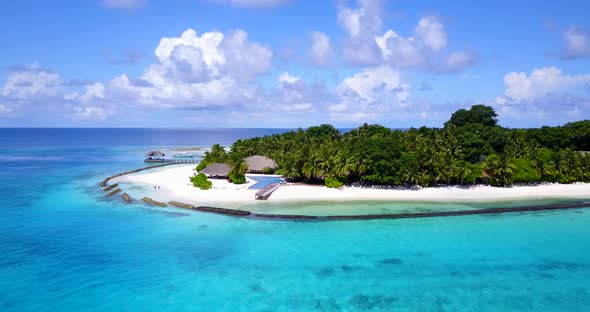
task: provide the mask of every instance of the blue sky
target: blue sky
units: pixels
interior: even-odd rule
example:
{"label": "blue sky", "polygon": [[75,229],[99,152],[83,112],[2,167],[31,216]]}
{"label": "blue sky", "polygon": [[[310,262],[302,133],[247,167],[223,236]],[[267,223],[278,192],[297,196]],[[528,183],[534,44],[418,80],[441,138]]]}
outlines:
{"label": "blue sky", "polygon": [[586,1],[398,1],[206,0],[132,0],[42,1],[23,0],[0,2],[0,35],[3,40],[0,57],[0,127],[301,127],[328,122],[340,127],[353,127],[368,121],[393,127],[440,126],[457,109],[480,103],[493,106],[499,112],[501,125],[512,127],[554,125],[590,118],[590,25],[585,12],[590,12],[590,3]]}

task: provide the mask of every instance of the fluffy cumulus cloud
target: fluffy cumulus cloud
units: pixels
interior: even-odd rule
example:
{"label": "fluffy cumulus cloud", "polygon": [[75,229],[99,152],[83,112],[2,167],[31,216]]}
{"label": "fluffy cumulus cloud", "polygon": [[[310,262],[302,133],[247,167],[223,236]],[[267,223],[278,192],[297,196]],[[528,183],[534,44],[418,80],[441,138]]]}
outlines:
{"label": "fluffy cumulus cloud", "polygon": [[333,47],[330,38],[325,34],[314,30],[311,34],[311,47],[309,51],[309,55],[314,63],[321,66],[327,66],[333,64],[334,52]]}
{"label": "fluffy cumulus cloud", "polygon": [[55,72],[44,69],[35,64],[36,65],[28,65],[11,69],[8,75],[4,87],[0,88],[2,97],[21,100],[31,99],[37,97],[48,97],[55,96],[59,91],[63,82],[59,75]]}
{"label": "fluffy cumulus cloud", "polygon": [[533,70],[530,74],[522,72],[512,72],[505,75],[504,80],[505,90],[504,95],[497,97],[491,104],[496,106],[502,117],[522,119],[528,119],[533,118],[540,122],[536,126],[546,123],[558,124],[576,119],[587,118],[590,114],[590,74],[567,75],[558,68],[554,67],[547,67]]}
{"label": "fluffy cumulus cloud", "polygon": [[137,103],[155,106],[195,108],[211,106],[222,106],[236,104],[252,99],[257,91],[256,78],[269,72],[272,65],[272,52],[270,48],[248,40],[248,36],[245,32],[240,30],[228,33],[210,32],[199,35],[193,29],[187,29],[180,37],[162,38],[154,53],[158,61],[151,65],[139,79],[134,80],[125,75],[121,75],[108,83],[113,95],[126,96],[136,99]]}
{"label": "fluffy cumulus cloud", "polygon": [[411,36],[403,36],[393,29],[383,30],[383,1],[358,0],[358,8],[341,7],[338,17],[338,21],[347,34],[344,44],[344,57],[349,61],[355,64],[366,65],[374,65],[387,64],[400,68],[419,68],[437,72],[456,72],[474,64],[478,61],[478,55],[472,52],[445,52],[448,42],[448,35],[442,21],[437,16],[427,16],[420,18]]}
{"label": "fluffy cumulus cloud", "polygon": [[76,118],[91,119],[105,119],[111,112],[100,105],[104,95],[104,85],[100,83],[82,83],[65,81],[55,72],[35,64],[11,68],[4,84],[0,89],[0,101],[4,104],[0,104],[0,113],[19,113],[23,112],[39,114],[48,113],[62,113]]}
{"label": "fluffy cumulus cloud", "polygon": [[267,105],[275,107],[267,107],[272,110],[277,108],[282,111],[293,113],[303,113],[316,112],[324,108],[332,96],[321,80],[310,84],[305,82],[303,78],[294,76],[287,72],[285,72],[278,77],[276,86],[271,95],[266,101]]}
{"label": "fluffy cumulus cloud", "polygon": [[374,65],[380,63],[380,51],[373,37],[375,34],[380,32],[382,28],[382,18],[384,1],[380,0],[358,0],[358,8],[352,8],[345,6],[340,7],[338,15],[338,22],[345,31],[347,36],[343,45],[343,54],[346,59],[354,64],[366,65],[370,64]]}
{"label": "fluffy cumulus cloud", "polygon": [[551,94],[576,93],[580,92],[587,93],[590,86],[590,74],[580,75],[568,75],[563,73],[559,68],[553,67],[547,67],[533,70],[529,75],[523,72],[512,72],[505,75],[504,79],[504,83],[506,87],[505,96],[517,101],[539,99]]}
{"label": "fluffy cumulus cloud", "polygon": [[475,54],[467,52],[458,52],[444,53],[443,50],[447,45],[447,34],[444,26],[438,18],[433,16],[428,16],[420,19],[414,31],[414,35],[407,37],[402,36],[392,29],[388,30],[382,35],[377,35],[373,37],[380,49],[382,58],[388,63],[394,66],[402,68],[419,68],[431,70],[437,72],[456,72],[476,63],[478,58]]}
{"label": "fluffy cumulus cloud", "polygon": [[562,52],[562,58],[567,59],[573,59],[586,57],[590,57],[590,30],[582,27],[572,27],[563,32],[562,36],[565,44],[564,50]]}
{"label": "fluffy cumulus cloud", "polygon": [[384,66],[370,68],[345,79],[338,88],[337,93],[338,98],[336,102],[328,107],[332,119],[343,121],[354,121],[358,122],[375,120],[384,114],[394,114],[410,107],[411,104],[409,100],[410,92],[410,85],[402,81],[400,73],[390,67]]}
{"label": "fluffy cumulus cloud", "polygon": [[[123,74],[104,82],[76,82],[64,81],[58,73],[44,69],[37,65],[18,67],[9,72],[4,85],[0,87],[0,99],[3,114],[14,111],[24,112],[43,108],[54,113],[59,112],[74,118],[89,120],[102,120],[119,111],[129,110],[146,111],[156,108],[239,111],[256,110],[256,106],[265,105],[274,96],[264,90],[256,78],[268,74],[271,70],[273,53],[269,47],[250,41],[247,34],[240,30],[226,33],[214,32],[200,34],[189,28],[178,37],[162,38],[155,50],[155,62],[147,67],[142,75],[133,77]],[[286,99],[284,102],[288,110],[309,110],[312,102],[307,93],[313,94],[314,88],[296,81],[290,82],[278,82],[275,93],[284,95]]]}

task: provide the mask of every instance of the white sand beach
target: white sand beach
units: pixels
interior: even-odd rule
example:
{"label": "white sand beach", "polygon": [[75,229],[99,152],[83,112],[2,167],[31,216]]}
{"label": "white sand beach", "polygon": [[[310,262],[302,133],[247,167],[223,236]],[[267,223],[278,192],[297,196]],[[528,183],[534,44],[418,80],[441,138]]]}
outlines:
{"label": "white sand beach", "polygon": [[[486,186],[475,186],[467,188],[453,187],[439,187],[408,189],[380,189],[349,187],[344,187],[340,189],[332,189],[321,186],[298,184],[286,184],[272,194],[269,201],[276,202],[317,201],[405,201],[458,202],[475,202],[512,200],[590,198],[590,183],[577,183],[575,184],[546,184],[530,186],[518,186],[506,188]],[[192,186],[188,178],[194,174],[194,165],[178,165],[120,177],[111,181],[120,183],[141,185],[147,190],[153,189],[154,184],[161,188],[149,194],[154,199],[164,201],[177,200],[195,204],[225,203],[244,204],[253,203],[256,190],[247,189],[256,182],[249,178],[247,184],[237,185],[229,183],[225,180],[212,179],[213,188],[209,190],[201,190]]]}

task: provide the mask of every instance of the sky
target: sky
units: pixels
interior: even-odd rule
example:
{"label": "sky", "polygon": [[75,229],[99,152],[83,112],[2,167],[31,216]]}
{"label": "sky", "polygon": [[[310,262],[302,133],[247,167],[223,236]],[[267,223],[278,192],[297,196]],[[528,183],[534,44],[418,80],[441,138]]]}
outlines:
{"label": "sky", "polygon": [[338,127],[355,127],[365,123],[376,123],[395,128],[427,126],[441,127],[455,110],[477,104],[491,105],[497,111],[501,126],[520,128],[557,125],[590,118],[590,6],[590,1],[483,0],[479,1],[414,0],[104,0],[0,1],[0,127],[247,127],[292,128],[330,123]]}

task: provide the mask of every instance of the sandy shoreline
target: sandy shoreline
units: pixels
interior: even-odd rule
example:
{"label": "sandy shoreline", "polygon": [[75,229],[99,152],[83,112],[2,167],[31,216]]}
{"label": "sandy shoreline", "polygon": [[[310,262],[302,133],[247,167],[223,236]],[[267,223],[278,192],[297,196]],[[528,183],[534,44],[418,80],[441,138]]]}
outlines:
{"label": "sandy shoreline", "polygon": [[[468,188],[452,187],[442,187],[410,189],[380,189],[345,187],[341,189],[330,189],[325,187],[300,184],[286,184],[272,194],[269,202],[343,201],[409,201],[432,202],[476,202],[514,200],[552,199],[590,199],[590,183],[578,183],[576,184],[546,184],[531,186],[519,186],[507,188],[502,188],[486,186],[476,186]],[[233,185],[224,180],[212,180],[214,188],[204,191],[193,187],[188,178],[194,174],[194,165],[178,165],[120,177],[113,180],[112,183],[121,183],[142,186],[152,198],[163,201],[178,200],[193,204],[219,203],[250,204],[255,202],[254,195],[256,190],[248,189],[254,182],[250,177],[247,184],[239,185]],[[161,188],[151,192],[155,184]]]}

